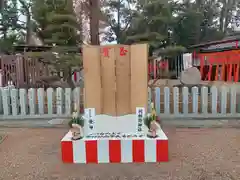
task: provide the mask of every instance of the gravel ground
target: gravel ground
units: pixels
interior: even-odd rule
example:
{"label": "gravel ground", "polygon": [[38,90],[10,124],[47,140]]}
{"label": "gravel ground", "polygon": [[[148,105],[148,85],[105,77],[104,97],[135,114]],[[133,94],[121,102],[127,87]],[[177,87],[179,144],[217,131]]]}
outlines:
{"label": "gravel ground", "polygon": [[170,148],[170,162],[158,164],[120,164],[82,165],[62,164],[60,157],[60,140],[68,129],[20,129],[16,128],[8,129],[1,129],[0,131],[6,131],[8,135],[6,139],[0,144],[0,180],[62,180],[99,179],[103,180],[112,179],[139,179],[156,180],[235,180],[240,179],[240,131],[236,129],[175,129],[171,128],[164,128],[169,138]]}

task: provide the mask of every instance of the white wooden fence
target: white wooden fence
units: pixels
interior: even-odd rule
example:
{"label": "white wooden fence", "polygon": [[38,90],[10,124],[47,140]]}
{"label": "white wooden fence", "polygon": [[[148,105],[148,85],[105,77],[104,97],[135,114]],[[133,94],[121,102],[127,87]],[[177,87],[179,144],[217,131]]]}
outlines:
{"label": "white wooden fence", "polygon": [[0,91],[0,119],[28,119],[37,118],[41,119],[43,118],[66,117],[70,117],[75,108],[79,113],[83,97],[82,91],[80,88],[76,88],[73,90],[70,88],[63,89],[61,88],[54,89],[49,87],[46,91],[42,88],[34,89],[33,88],[29,89],[1,88]]}
{"label": "white wooden fence", "polygon": [[163,88],[155,88],[154,93],[154,97],[152,97],[153,93],[149,89],[149,100],[154,99],[155,103],[156,110],[160,117],[169,118],[215,118],[236,117],[240,117],[240,88],[234,85],[230,87],[225,86],[219,87],[205,87],[197,88],[199,87],[194,87],[190,89],[186,87],[180,88],[176,87],[172,88],[167,87]]}
{"label": "white wooden fence", "polygon": [[[203,118],[236,117],[240,117],[240,103],[238,106],[238,94],[240,90],[235,86],[228,87],[224,86],[220,88],[212,87],[209,92],[207,87],[203,87],[199,90],[196,86],[191,89],[185,87],[180,89],[176,87],[172,88],[167,87],[163,88],[155,88],[152,92],[149,88],[149,102],[153,99],[155,103],[157,114],[165,118]],[[73,90],[69,88],[64,89],[60,88],[55,89],[50,88],[45,91],[41,88],[37,89],[28,89],[0,88],[0,120],[13,119],[29,119],[40,118],[70,117],[75,107],[79,113],[80,111],[80,107],[83,102],[83,90],[79,88]]]}

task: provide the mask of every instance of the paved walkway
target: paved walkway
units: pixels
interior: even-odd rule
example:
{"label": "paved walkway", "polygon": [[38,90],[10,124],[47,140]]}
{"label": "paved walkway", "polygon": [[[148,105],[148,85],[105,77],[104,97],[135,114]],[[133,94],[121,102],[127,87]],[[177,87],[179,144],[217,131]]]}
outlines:
{"label": "paved walkway", "polygon": [[1,128],[0,133],[7,133],[8,137],[0,145],[0,180],[63,180],[98,179],[106,180],[109,179],[125,179],[170,180],[236,180],[240,179],[240,131],[232,128],[210,129],[177,129],[171,128],[165,129],[169,138],[170,146],[170,162],[158,164],[125,164],[79,165],[63,164],[60,159],[60,140],[68,130],[63,128],[59,129],[56,128],[52,129],[35,129],[15,128],[7,129]]}

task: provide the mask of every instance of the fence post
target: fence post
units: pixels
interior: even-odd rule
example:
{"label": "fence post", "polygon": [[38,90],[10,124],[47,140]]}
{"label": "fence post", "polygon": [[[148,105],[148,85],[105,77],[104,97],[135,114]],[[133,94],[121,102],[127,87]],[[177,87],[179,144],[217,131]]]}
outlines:
{"label": "fence post", "polygon": [[10,93],[8,88],[4,88],[2,92],[3,103],[3,107],[4,115],[8,116],[9,114],[10,116]]}
{"label": "fence post", "polygon": [[155,107],[157,115],[159,116],[161,112],[160,101],[160,92],[161,92],[159,87],[155,88]]}
{"label": "fence post", "polygon": [[189,97],[189,88],[187,87],[183,87],[182,92],[183,99],[182,103],[183,109],[183,114],[188,114],[189,110],[188,111]]}
{"label": "fence post", "polygon": [[14,116],[18,115],[18,103],[19,105],[18,100],[18,90],[16,89],[11,89],[10,92],[11,99],[11,103],[12,115],[14,115]]}
{"label": "fence post", "polygon": [[178,87],[174,87],[173,90],[173,100],[174,106],[173,104],[174,108],[174,113],[175,115],[179,115],[179,88]]}
{"label": "fence post", "polygon": [[57,105],[57,114],[59,115],[63,114],[63,89],[59,87],[59,89],[58,87],[56,91],[57,101],[56,99]]}
{"label": "fence post", "polygon": [[28,91],[29,106],[30,112],[31,115],[35,115],[36,111],[36,90],[34,88],[30,88]]}
{"label": "fence post", "polygon": [[70,115],[72,110],[71,105],[72,99],[71,101],[72,95],[71,97],[72,93],[72,89],[70,88],[66,88],[65,91],[65,114]]}
{"label": "fence post", "polygon": [[48,88],[47,91],[47,104],[48,114],[51,115],[53,114],[53,91],[54,93],[53,88]]}
{"label": "fence post", "polygon": [[230,108],[230,113],[234,115],[235,113],[236,115],[236,100],[237,102],[236,97],[237,99],[236,92],[237,94],[236,90],[236,86],[233,85],[232,87],[231,85],[230,94],[231,92],[230,97],[230,106],[231,110]]}
{"label": "fence post", "polygon": [[223,86],[221,90],[221,114],[226,114],[227,100],[227,87],[225,86]]}
{"label": "fence post", "polygon": [[202,112],[204,114],[208,114],[208,88],[206,87],[202,87],[201,90],[201,98]]}
{"label": "fence post", "polygon": [[73,97],[73,101],[74,111],[77,111],[78,115],[80,112],[80,88],[78,87],[77,86],[74,90]]}
{"label": "fence post", "polygon": [[211,86],[211,94],[212,100],[211,98],[212,110],[212,114],[213,114],[217,115],[218,111],[218,107],[217,109],[218,105],[218,91],[217,87],[213,86],[212,88]]}
{"label": "fence post", "polygon": [[45,102],[45,93],[43,88],[38,88],[37,92],[38,100],[38,113],[40,114],[44,114]]}
{"label": "fence post", "polygon": [[169,87],[164,87],[164,114],[170,114],[170,91]]}
{"label": "fence post", "polygon": [[198,87],[192,87],[192,92],[191,90],[192,94],[192,104],[193,112],[194,114],[198,114],[198,97],[199,99],[198,92],[199,94],[198,89]]}
{"label": "fence post", "polygon": [[26,115],[27,113],[27,94],[26,89],[20,89],[20,93],[19,91],[20,95],[20,103],[21,111],[21,115]]}

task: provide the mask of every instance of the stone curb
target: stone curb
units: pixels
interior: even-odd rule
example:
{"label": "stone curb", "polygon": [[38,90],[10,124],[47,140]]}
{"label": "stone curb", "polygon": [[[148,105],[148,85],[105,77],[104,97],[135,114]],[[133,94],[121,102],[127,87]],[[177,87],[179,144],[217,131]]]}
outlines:
{"label": "stone curb", "polygon": [[170,126],[178,128],[240,128],[240,120],[233,119],[229,120],[227,119],[223,120],[219,119],[211,120],[202,119],[202,120],[197,119],[187,120],[181,120],[177,119],[179,120],[162,120],[162,125],[165,126]]}
{"label": "stone curb", "polygon": [[[239,120],[235,118],[236,119],[184,119],[161,119],[161,124],[166,127],[187,128],[240,128],[240,118]],[[8,120],[0,121],[0,128],[68,128],[68,119],[54,119],[50,120],[44,119],[35,120],[37,119],[33,119],[31,120]]]}

